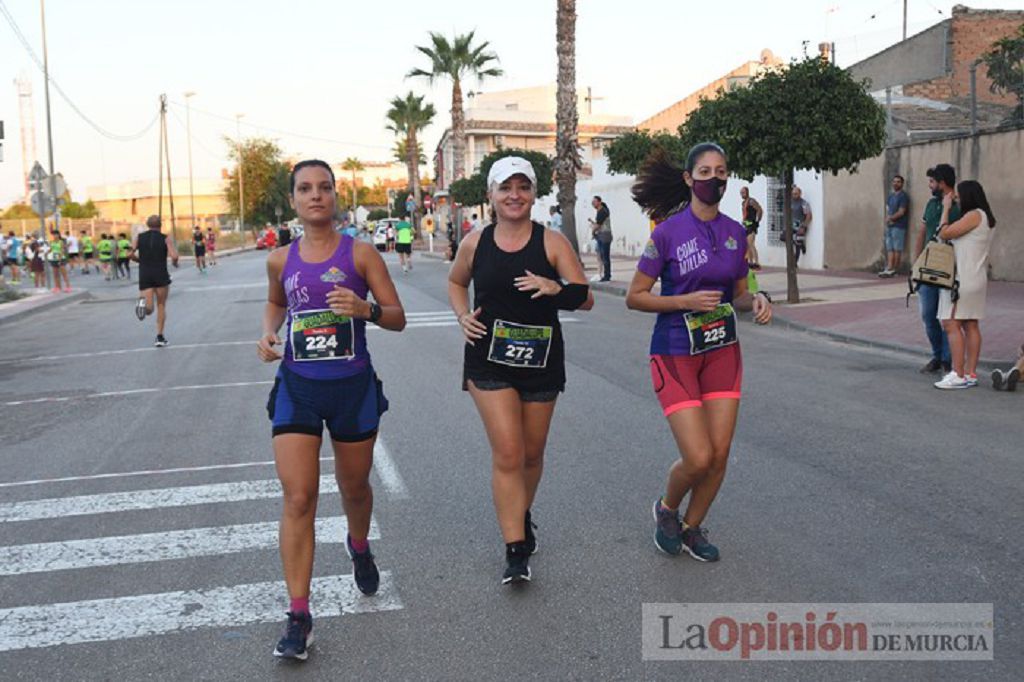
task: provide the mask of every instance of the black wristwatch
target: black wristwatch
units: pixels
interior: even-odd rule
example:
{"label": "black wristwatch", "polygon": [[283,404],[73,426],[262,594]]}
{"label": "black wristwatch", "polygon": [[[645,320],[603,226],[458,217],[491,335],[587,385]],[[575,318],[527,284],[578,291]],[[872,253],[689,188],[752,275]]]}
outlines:
{"label": "black wristwatch", "polygon": [[369,321],[374,323],[378,322],[382,315],[382,309],[380,305],[373,301],[370,305]]}
{"label": "black wristwatch", "polygon": [[760,294],[769,302],[767,303],[772,303],[772,298],[766,291],[760,290],[754,295]]}

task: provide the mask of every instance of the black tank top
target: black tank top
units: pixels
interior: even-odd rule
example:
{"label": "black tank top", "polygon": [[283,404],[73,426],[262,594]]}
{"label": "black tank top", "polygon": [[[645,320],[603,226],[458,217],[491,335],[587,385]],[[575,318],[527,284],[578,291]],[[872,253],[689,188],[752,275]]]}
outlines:
{"label": "black tank top", "polygon": [[[562,390],[565,384],[564,349],[557,308],[552,298],[547,296],[531,299],[532,292],[520,292],[514,285],[514,279],[527,271],[560,282],[559,275],[548,259],[544,245],[545,227],[533,222],[530,239],[524,247],[516,252],[507,252],[500,249],[494,239],[495,225],[485,227],[478,242],[471,270],[474,293],[473,309],[483,308],[479,319],[488,329],[487,335],[475,341],[474,345],[465,344],[464,363],[464,379],[503,381],[522,391],[531,392]],[[488,360],[495,320],[531,325],[552,327],[551,346],[544,368],[514,367],[496,363]]]}
{"label": "black tank top", "polygon": [[145,265],[150,266],[161,265],[166,266],[166,261],[168,254],[165,235],[157,229],[150,229],[139,234],[137,240],[138,254],[140,265]]}
{"label": "black tank top", "polygon": [[752,202],[747,202],[746,213],[744,217],[745,222],[747,222],[753,225],[757,225],[758,222],[757,217],[757,211],[755,207]]}

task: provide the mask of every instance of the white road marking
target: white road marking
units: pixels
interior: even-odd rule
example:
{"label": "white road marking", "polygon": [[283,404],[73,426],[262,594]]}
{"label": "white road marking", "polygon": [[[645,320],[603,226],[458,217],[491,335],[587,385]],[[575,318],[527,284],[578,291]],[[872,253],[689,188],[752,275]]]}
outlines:
{"label": "white road marking", "polygon": [[[221,629],[258,623],[283,622],[287,601],[282,581],[268,582],[44,605],[33,605],[0,610],[0,651],[50,647],[55,645],[111,641],[211,628]],[[382,571],[380,589],[375,596],[364,596],[357,589],[351,575],[337,575],[314,578],[311,587],[314,614],[319,618],[402,609],[402,605],[389,571]]]}
{"label": "white road marking", "polygon": [[[13,575],[153,562],[230,554],[256,550],[276,549],[278,545],[278,521],[270,522],[221,526],[152,533],[0,547],[0,575]],[[317,544],[344,544],[348,529],[347,516],[317,518],[315,528]],[[379,539],[379,529],[372,517],[368,540]]]}
{"label": "white road marking", "polygon": [[[282,495],[280,482],[276,479],[259,480],[108,493],[21,501],[0,504],[0,523],[142,510],[276,498]],[[320,493],[325,494],[337,491],[337,483],[332,474],[320,476]]]}
{"label": "white road marking", "polygon": [[382,440],[378,438],[374,446],[374,469],[377,473],[382,485],[391,497],[402,499],[408,498],[408,491],[387,449]]}
{"label": "white road marking", "polygon": [[252,381],[250,382],[233,382],[217,384],[186,385],[180,386],[145,388],[114,391],[109,391],[70,396],[53,396],[0,403],[4,406],[16,406],[56,402],[64,402],[75,399],[84,399],[110,397],[121,397],[125,396],[170,391],[180,391],[203,390],[219,388],[229,388],[273,385],[274,381]]}
{"label": "white road marking", "polygon": [[[68,482],[132,477],[141,476],[212,471],[217,470],[269,466],[276,465],[272,459],[267,461],[184,467],[107,473],[20,481],[16,481],[0,483],[0,488],[16,487]],[[321,462],[333,461],[334,457],[320,457]]]}

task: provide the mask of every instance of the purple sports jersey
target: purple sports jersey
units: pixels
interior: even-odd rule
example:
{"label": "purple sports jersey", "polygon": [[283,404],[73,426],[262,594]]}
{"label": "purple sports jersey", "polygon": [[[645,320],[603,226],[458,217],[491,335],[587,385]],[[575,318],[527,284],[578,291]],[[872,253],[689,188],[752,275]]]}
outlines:
{"label": "purple sports jersey", "polygon": [[[717,290],[723,292],[722,303],[731,302],[736,281],[747,276],[748,268],[745,255],[747,247],[745,229],[737,222],[721,213],[712,221],[706,222],[697,219],[688,206],[684,211],[677,213],[655,227],[638,263],[637,269],[650,277],[660,279],[662,296],[672,296],[702,290]],[[658,314],[652,337],[650,351],[651,355],[690,355],[690,342],[683,316],[685,311]]]}
{"label": "purple sports jersey", "polygon": [[325,380],[349,377],[366,370],[370,365],[365,336],[365,320],[342,318],[330,311],[325,297],[336,286],[350,289],[365,300],[369,286],[356,270],[353,257],[354,239],[346,235],[340,235],[340,242],[331,257],[321,263],[312,263],[302,260],[299,248],[302,238],[291,242],[281,278],[287,299],[286,339],[283,363],[291,370],[304,378]]}

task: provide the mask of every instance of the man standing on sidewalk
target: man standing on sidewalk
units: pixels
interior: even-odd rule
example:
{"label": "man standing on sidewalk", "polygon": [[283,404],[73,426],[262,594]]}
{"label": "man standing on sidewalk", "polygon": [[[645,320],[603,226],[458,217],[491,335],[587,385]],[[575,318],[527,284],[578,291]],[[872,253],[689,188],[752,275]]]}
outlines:
{"label": "man standing on sidewalk", "polygon": [[601,276],[599,281],[606,282],[611,280],[611,272],[610,253],[611,243],[613,238],[610,219],[610,210],[601,197],[594,195],[592,205],[596,210],[595,218],[590,220],[592,234],[597,243],[597,249],[601,267]]}
{"label": "man standing on sidewalk", "polygon": [[802,198],[802,191],[799,187],[794,185],[792,189],[792,196],[791,211],[793,223],[793,238],[794,264],[798,264],[801,253],[806,253],[806,236],[813,217],[809,202]]}
{"label": "man standing on sidewalk", "polygon": [[[920,369],[920,373],[949,373],[951,366],[948,339],[937,316],[940,289],[935,286],[922,283],[918,290],[920,313],[932,351],[932,358]],[[914,250],[915,259],[923,250],[926,242],[936,238],[941,218],[943,197],[952,193],[955,185],[955,170],[950,164],[939,164],[927,171],[928,183],[932,196],[925,208]],[[950,224],[961,217],[959,205],[954,201],[950,209],[949,216]]]}
{"label": "man standing on sidewalk", "polygon": [[884,232],[884,246],[886,262],[883,268],[877,275],[882,278],[888,278],[894,276],[900,267],[902,255],[905,247],[906,237],[909,221],[909,200],[904,189],[904,178],[900,175],[894,175],[892,182],[892,193],[887,197],[886,222]]}

